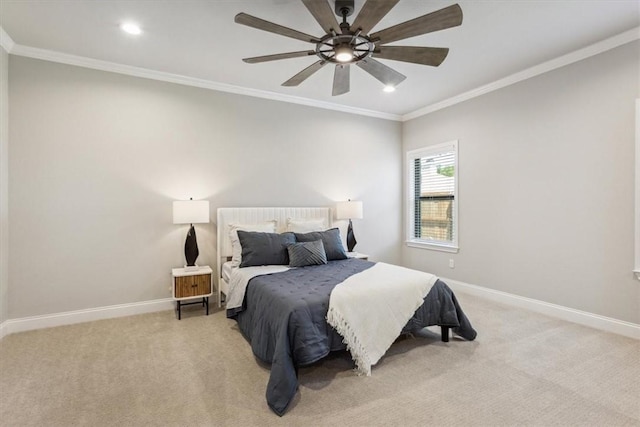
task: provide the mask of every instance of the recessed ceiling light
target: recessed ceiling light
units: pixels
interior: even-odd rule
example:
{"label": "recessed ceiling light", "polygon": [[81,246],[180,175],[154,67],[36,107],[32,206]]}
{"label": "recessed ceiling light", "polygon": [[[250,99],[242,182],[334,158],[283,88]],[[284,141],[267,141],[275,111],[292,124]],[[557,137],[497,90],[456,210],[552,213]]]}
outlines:
{"label": "recessed ceiling light", "polygon": [[136,35],[138,35],[142,33],[142,31],[138,25],[134,23],[128,22],[121,24],[120,28],[124,31],[129,34]]}
{"label": "recessed ceiling light", "polygon": [[389,92],[388,93],[396,91],[395,86],[388,85],[383,88],[384,93],[385,92]]}

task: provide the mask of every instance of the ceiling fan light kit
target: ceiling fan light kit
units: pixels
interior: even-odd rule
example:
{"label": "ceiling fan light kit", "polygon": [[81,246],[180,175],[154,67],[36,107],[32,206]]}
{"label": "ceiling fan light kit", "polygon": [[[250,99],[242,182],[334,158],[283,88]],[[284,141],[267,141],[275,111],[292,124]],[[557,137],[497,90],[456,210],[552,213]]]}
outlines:
{"label": "ceiling fan light kit", "polygon": [[[332,95],[335,96],[350,92],[350,65],[356,65],[384,84],[385,91],[396,86],[405,80],[405,76],[380,62],[375,58],[405,62],[438,67],[448,55],[448,48],[386,45],[389,43],[461,25],[463,16],[460,6],[456,4],[373,33],[369,34],[375,26],[400,0],[367,0],[351,25],[346,18],[354,13],[354,0],[334,0],[335,14],[326,0],[301,0],[311,14],[324,30],[326,34],[318,38],[241,12],[235,16],[235,22],[243,25],[307,42],[316,45],[314,50],[309,50],[244,58],[243,62],[256,63],[315,55],[320,59],[281,84],[285,86],[297,86],[330,62],[335,65]],[[339,24],[336,15],[343,21]]]}
{"label": "ceiling fan light kit", "polygon": [[334,50],[335,54],[335,58],[338,62],[347,63],[352,61],[354,57],[353,49],[350,45],[346,44],[341,44],[343,45],[336,46]]}

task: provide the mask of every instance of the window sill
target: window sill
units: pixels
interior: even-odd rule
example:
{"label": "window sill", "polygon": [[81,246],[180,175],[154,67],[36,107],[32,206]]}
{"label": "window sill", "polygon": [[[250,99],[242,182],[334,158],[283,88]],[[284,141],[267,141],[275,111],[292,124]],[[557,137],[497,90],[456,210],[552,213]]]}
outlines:
{"label": "window sill", "polygon": [[634,272],[636,279],[640,280],[640,269],[636,269],[635,271],[634,269]]}
{"label": "window sill", "polygon": [[406,244],[408,247],[412,247],[424,249],[433,250],[444,252],[453,253],[458,253],[459,249],[457,246],[447,245],[445,244],[431,243],[419,241],[407,241]]}

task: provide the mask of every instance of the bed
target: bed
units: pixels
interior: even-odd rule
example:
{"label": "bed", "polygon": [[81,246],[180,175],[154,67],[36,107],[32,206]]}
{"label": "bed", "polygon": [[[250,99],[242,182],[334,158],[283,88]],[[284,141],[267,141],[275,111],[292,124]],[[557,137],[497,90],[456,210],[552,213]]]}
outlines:
{"label": "bed", "polygon": [[297,368],[313,364],[333,351],[349,349],[359,374],[370,375],[372,367],[401,333],[411,333],[429,326],[441,326],[443,342],[448,340],[450,330],[467,340],[475,339],[476,333],[461,308],[455,296],[446,284],[433,275],[392,265],[348,257],[342,246],[340,229],[333,227],[330,208],[219,208],[218,213],[218,302],[225,295],[227,317],[236,320],[240,330],[249,343],[255,356],[272,367],[265,397],[269,406],[280,417],[284,414],[298,389]]}

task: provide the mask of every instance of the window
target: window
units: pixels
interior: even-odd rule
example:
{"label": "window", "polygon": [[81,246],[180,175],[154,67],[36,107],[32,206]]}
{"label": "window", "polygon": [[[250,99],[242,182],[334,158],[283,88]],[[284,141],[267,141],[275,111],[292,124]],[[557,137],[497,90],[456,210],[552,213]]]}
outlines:
{"label": "window", "polygon": [[408,192],[407,245],[451,252],[458,252],[458,220],[457,209],[458,203],[457,178],[458,174],[457,149],[457,140],[446,143],[411,151],[407,153]]}

